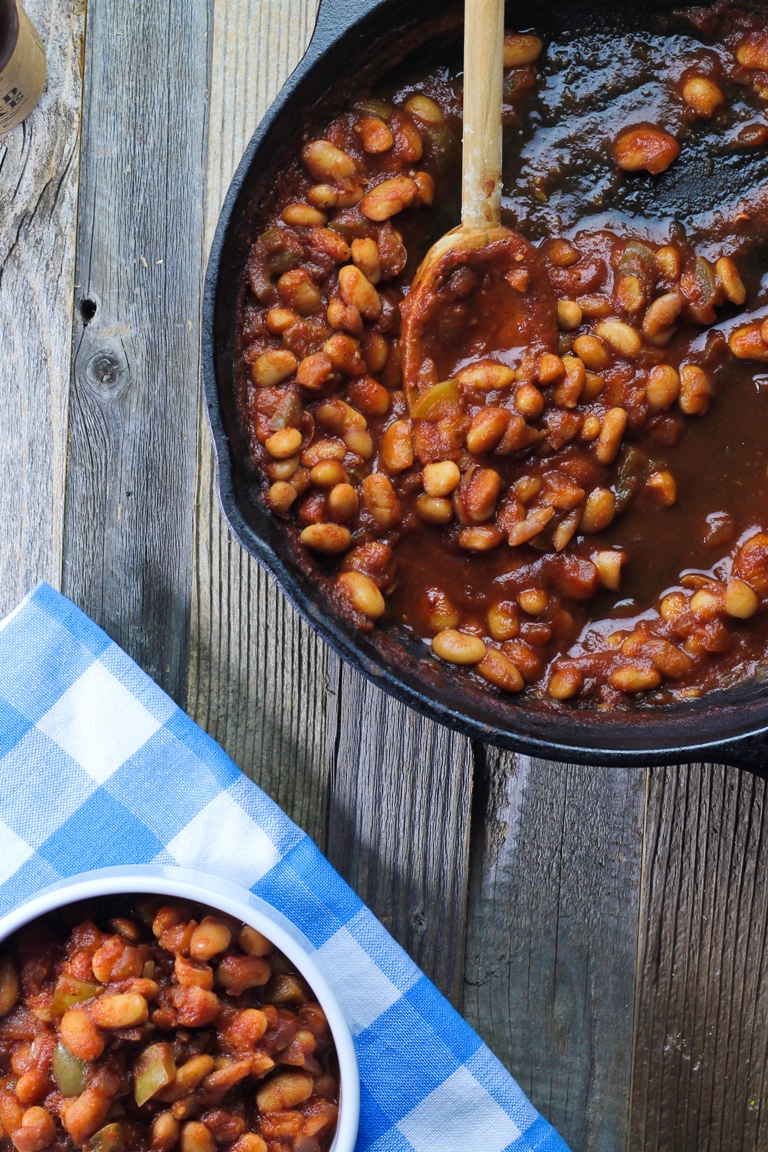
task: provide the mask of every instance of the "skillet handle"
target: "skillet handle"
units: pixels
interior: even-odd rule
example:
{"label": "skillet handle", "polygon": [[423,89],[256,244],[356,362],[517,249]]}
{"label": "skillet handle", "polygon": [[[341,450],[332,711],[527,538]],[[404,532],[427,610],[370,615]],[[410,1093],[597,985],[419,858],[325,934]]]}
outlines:
{"label": "skillet handle", "polygon": [[724,763],[752,773],[764,779],[768,779],[768,730],[764,730],[723,744],[719,746],[713,759],[720,763]]}
{"label": "skillet handle", "polygon": [[315,57],[320,54],[333,42],[339,39],[341,35],[377,8],[383,6],[388,0],[320,0],[315,28],[308,51]]}

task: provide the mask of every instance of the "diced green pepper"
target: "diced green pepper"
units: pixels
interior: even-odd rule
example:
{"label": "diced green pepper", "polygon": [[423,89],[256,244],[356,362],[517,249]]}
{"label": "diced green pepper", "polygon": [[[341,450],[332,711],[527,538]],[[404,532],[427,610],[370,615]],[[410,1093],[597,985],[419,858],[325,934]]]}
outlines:
{"label": "diced green pepper", "polygon": [[393,110],[393,106],[378,98],[369,96],[355,102],[353,106],[353,110],[366,116],[378,117],[384,120],[388,120]]}
{"label": "diced green pepper", "polygon": [[642,452],[631,445],[624,445],[619,458],[615,488],[616,498],[616,513],[624,511],[641,485],[649,469],[648,457]]}
{"label": "diced green pepper", "polygon": [[621,257],[618,268],[619,275],[636,275],[643,283],[652,282],[655,269],[655,253],[648,246],[636,241],[631,241],[626,247]]}
{"label": "diced green pepper", "polygon": [[53,1052],[52,1061],[53,1078],[60,1092],[66,1097],[79,1096],[86,1088],[86,1079],[88,1068],[88,1062],[76,1057],[60,1040]]}
{"label": "diced green pepper", "polygon": [[301,1001],[305,994],[305,990],[297,977],[290,974],[275,973],[270,980],[264,991],[264,999],[266,1003],[275,1005]]}
{"label": "diced green pepper", "polygon": [[422,137],[426,140],[428,153],[434,164],[438,176],[442,176],[457,164],[461,155],[461,149],[458,139],[447,125],[419,124]]}
{"label": "diced green pepper", "polygon": [[717,286],[713,267],[707,259],[702,257],[697,257],[694,276],[699,290],[699,298],[697,302],[700,307],[707,307],[713,303],[717,292]]}
{"label": "diced green pepper", "polygon": [[110,1123],[95,1133],[85,1145],[82,1152],[124,1152],[125,1142],[122,1128],[119,1123]]}
{"label": "diced green pepper", "polygon": [[329,221],[328,228],[339,235],[350,244],[357,238],[359,229],[353,229],[349,224],[344,221],[334,220]]}
{"label": "diced green pepper", "polygon": [[449,379],[432,386],[418,396],[411,406],[410,414],[412,418],[436,422],[460,405],[460,390],[458,382],[454,379]]}
{"label": "diced green pepper", "polygon": [[145,1048],[137,1059],[133,1069],[133,1092],[136,1103],[140,1107],[160,1090],[172,1082],[176,1074],[176,1068],[171,1045],[166,1042],[161,1042]]}
{"label": "diced green pepper", "polygon": [[350,213],[347,219],[334,219],[328,222],[328,228],[338,234],[350,244],[357,238],[365,238],[368,233],[370,225],[368,221],[364,218],[355,220],[354,214]]}
{"label": "diced green pepper", "polygon": [[59,977],[55,986],[51,1004],[51,1014],[62,1014],[75,1005],[97,996],[101,990],[101,984],[85,981],[71,975],[64,974]]}

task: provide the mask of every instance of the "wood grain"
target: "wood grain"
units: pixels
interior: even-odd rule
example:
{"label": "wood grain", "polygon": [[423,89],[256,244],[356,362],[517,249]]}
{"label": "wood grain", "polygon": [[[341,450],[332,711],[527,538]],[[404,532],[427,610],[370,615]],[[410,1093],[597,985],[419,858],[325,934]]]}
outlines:
{"label": "wood grain", "polygon": [[[188,711],[225,749],[244,772],[259,783],[320,845],[324,843],[327,795],[324,750],[324,705],[327,657],[324,646],[286,602],[268,575],[232,538],[218,508],[212,447],[201,405],[198,415],[199,438],[188,695]],[[317,0],[217,0],[214,8],[209,139],[205,207],[205,249],[207,254],[227,188],[249,138],[283,82],[302,55],[314,24]]]}
{"label": "wood grain", "polygon": [[199,358],[199,335],[209,48],[209,6],[204,0],[137,0],[130,4],[94,0],[89,4],[85,62],[86,76],[77,261],[78,296],[87,310],[76,318],[65,529],[64,591],[103,627],[177,702],[184,703],[186,691]]}
{"label": "wood grain", "polygon": [[216,502],[211,451],[206,428],[201,438],[193,594],[188,709],[190,715],[218,741],[244,772],[258,783],[322,846],[325,842],[327,783],[324,757],[326,650],[320,639],[298,617],[267,574],[231,537]]}
{"label": "wood grain", "polygon": [[501,206],[504,0],[465,0],[463,138],[462,227],[471,231],[499,227]]}
{"label": "wood grain", "polygon": [[574,1152],[616,1152],[627,1144],[638,916],[646,774],[644,770],[597,769],[549,763],[488,748],[483,773],[478,772],[473,817],[472,872],[468,926],[465,1015],[509,1069],[537,1108],[557,1127]]}
{"label": "wood grain", "polygon": [[0,456],[0,618],[41,578],[59,587],[61,576],[68,400],[69,392],[82,82],[80,69],[86,0],[30,0],[26,6],[47,48],[48,83],[38,106],[21,125],[0,137],[0,420],[3,447]]}
{"label": "wood grain", "polygon": [[768,929],[768,818],[765,782],[734,769],[704,764],[651,772],[647,825],[645,880],[641,918],[641,941],[630,1149],[634,1152],[668,1149],[678,1152],[751,1152],[768,1147],[768,980],[766,940]]}
{"label": "wood grain", "polygon": [[332,656],[329,675],[336,706],[329,708],[330,795],[327,842],[329,859],[426,973],[459,1009],[462,1003],[463,983],[462,960],[465,939],[472,781],[472,755],[469,741],[398,703]]}

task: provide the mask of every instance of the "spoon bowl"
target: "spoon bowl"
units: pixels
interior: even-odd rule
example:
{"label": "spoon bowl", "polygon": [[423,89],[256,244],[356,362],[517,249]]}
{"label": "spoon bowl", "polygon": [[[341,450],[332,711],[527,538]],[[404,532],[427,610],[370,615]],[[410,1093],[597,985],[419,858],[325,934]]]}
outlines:
{"label": "spoon bowl", "polygon": [[441,238],[432,248],[419,269],[410,292],[401,305],[404,384],[412,416],[418,418],[417,400],[441,381],[449,381],[469,365],[498,364],[514,372],[517,378],[534,379],[541,354],[557,350],[556,303],[543,260],[537,249],[516,232],[500,226],[484,229],[467,229],[463,225]]}

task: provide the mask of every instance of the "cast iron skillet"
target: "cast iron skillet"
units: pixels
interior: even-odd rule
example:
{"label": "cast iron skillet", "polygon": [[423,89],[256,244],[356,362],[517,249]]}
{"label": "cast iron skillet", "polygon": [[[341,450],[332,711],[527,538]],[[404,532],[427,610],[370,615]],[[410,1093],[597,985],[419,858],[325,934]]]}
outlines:
{"label": "cast iron skillet", "polygon": [[[419,38],[433,21],[452,21],[445,0],[328,0],[321,0],[317,25],[307,53],[278,96],[249,143],[226,198],[213,243],[206,278],[203,309],[202,354],[204,395],[217,457],[220,501],[230,528],[242,546],[268,568],[290,601],[342,658],[390,694],[432,718],[469,735],[517,751],[553,759],[603,765],[649,765],[706,759],[729,763],[768,777],[768,688],[756,682],[673,707],[625,712],[549,706],[534,701],[520,703],[476,685],[468,676],[430,658],[423,644],[392,628],[361,634],[323,601],[317,580],[297,562],[297,547],[281,521],[271,516],[259,499],[259,482],[248,466],[249,455],[236,413],[234,374],[238,304],[244,262],[252,239],[253,217],[285,150],[293,146],[308,109],[346,78],[357,89],[366,79],[365,68],[376,54],[379,74],[395,60],[408,36]],[[536,14],[536,26],[558,30],[595,25],[601,10],[615,14],[614,0],[555,0]],[[622,9],[623,27],[638,27],[677,6],[663,0],[636,0]],[[520,0],[508,5],[507,26],[526,28],[532,23],[530,6]],[[432,26],[429,35],[442,34]]]}

